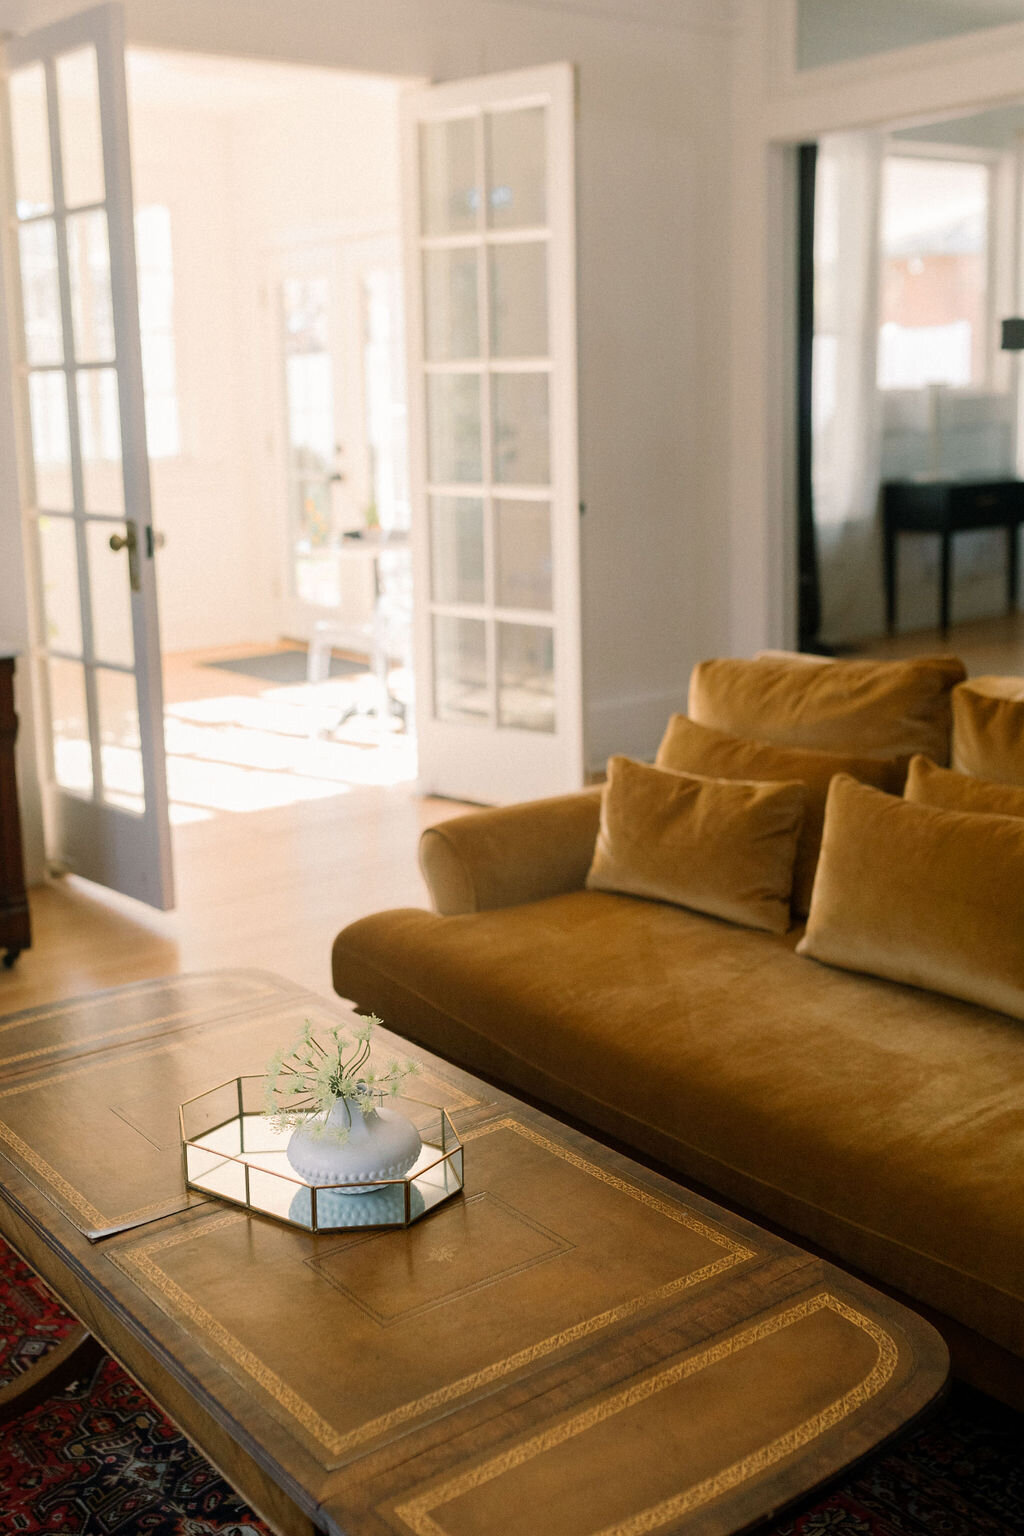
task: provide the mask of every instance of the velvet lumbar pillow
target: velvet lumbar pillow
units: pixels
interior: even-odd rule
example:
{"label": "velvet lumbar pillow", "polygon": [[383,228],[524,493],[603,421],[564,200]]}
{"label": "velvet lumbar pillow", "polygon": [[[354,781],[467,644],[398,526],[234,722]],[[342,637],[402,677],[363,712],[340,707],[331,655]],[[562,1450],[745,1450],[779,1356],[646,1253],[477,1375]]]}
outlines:
{"label": "velvet lumbar pillow", "polygon": [[985,676],[974,678],[955,689],[952,697],[953,719],[952,767],[958,771],[1001,782],[1024,785],[1024,678],[1014,677]]}
{"label": "velvet lumbar pillow", "polygon": [[948,763],[951,722],[950,691],[967,673],[956,657],[921,658],[908,661],[840,661],[815,665],[780,656],[763,656],[757,660],[717,659],[698,663],[691,676],[688,715],[699,723],[737,735],[752,737],[781,745],[886,758],[924,753],[942,764]]}
{"label": "velvet lumbar pillow", "polygon": [[916,756],[911,762],[904,793],[907,800],[944,809],[1024,817],[1024,786],[1011,785],[974,777],[970,775],[938,767],[922,756]]}
{"label": "velvet lumbar pillow", "polygon": [[793,869],[806,795],[802,783],[755,783],[706,778],[670,771],[617,756],[609,760],[594,858],[586,881],[588,889],[611,891],[670,902],[746,926],[782,933],[789,927]]}
{"label": "velvet lumbar pillow", "polygon": [[833,775],[842,771],[861,781],[896,794],[901,792],[906,773],[906,758],[890,760],[778,746],[765,742],[745,739],[698,724],[682,715],[673,715],[670,719],[656,757],[658,767],[726,779],[802,782],[807,790],[805,813],[795,863],[792,898],[793,911],[801,916],[808,913],[820,846],[827,793]]}
{"label": "velvet lumbar pillow", "polygon": [[945,810],[893,797],[838,775],[829,790],[820,860],[806,932],[797,951],[831,965],[933,990],[1024,1018],[1024,946],[1020,916],[1024,909],[1024,821],[1012,817]]}

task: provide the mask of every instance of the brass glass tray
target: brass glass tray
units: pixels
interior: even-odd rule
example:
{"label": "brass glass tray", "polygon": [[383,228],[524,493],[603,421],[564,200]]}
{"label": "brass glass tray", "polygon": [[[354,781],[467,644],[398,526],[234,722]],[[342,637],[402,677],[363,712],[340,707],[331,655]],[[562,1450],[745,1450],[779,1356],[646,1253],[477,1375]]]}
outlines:
{"label": "brass glass tray", "polygon": [[292,1131],[276,1127],[263,1112],[265,1076],[237,1077],[180,1105],[179,1112],[186,1187],[312,1232],[374,1227],[408,1227],[463,1189],[463,1146],[446,1111],[405,1096],[387,1101],[415,1123],[423,1144],[417,1160],[403,1178],[377,1181],[372,1192],[352,1184],[309,1184],[287,1162],[286,1147]]}

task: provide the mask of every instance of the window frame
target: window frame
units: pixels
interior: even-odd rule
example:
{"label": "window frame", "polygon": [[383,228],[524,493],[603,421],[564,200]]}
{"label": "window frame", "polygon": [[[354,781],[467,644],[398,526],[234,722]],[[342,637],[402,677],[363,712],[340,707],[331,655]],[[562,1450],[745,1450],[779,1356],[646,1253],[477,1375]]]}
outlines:
{"label": "window frame", "polygon": [[[943,386],[956,398],[967,399],[1009,394],[1013,386],[1013,377],[1006,358],[996,344],[997,316],[1017,310],[1013,290],[1013,273],[1015,240],[1014,223],[1018,200],[1014,187],[1015,157],[1012,151],[931,141],[888,137],[883,150],[883,163],[890,159],[912,159],[951,162],[984,166],[988,174],[986,233],[986,275],[982,377],[970,384]],[[921,390],[902,386],[875,385],[883,402],[915,398]],[[884,255],[882,249],[881,206],[879,210],[879,335],[882,326],[881,295]]]}

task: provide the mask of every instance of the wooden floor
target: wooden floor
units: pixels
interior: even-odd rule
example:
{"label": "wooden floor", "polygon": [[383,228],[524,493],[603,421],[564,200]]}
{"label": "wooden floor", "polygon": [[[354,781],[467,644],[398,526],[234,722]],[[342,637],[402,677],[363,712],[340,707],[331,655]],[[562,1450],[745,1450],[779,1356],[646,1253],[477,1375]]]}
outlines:
{"label": "wooden floor", "polygon": [[[190,715],[187,704],[231,700],[220,735],[198,709],[194,715],[213,742],[197,748],[211,758],[217,792],[257,781],[262,794],[249,802],[259,805],[274,797],[261,791],[287,777],[292,752],[313,751],[325,769],[317,781],[300,774],[294,801],[241,812],[221,808],[222,793],[207,796],[207,805],[181,804],[172,831],[177,892],[177,910],[164,915],[71,876],[30,893],[34,942],[10,971],[0,971],[0,1013],[180,971],[240,965],[265,967],[330,994],[330,947],[335,932],[351,919],[390,906],[428,904],[416,860],[420,830],[466,809],[456,802],[419,797],[409,776],[401,743],[387,738],[377,747],[365,720],[354,722],[350,740],[335,736],[315,744],[266,726],[263,716],[240,727],[238,703],[288,700],[288,689],[269,690],[257,679],[203,667],[202,657],[167,657],[165,688],[169,724]],[[279,751],[272,774],[251,766],[252,753],[268,743]],[[312,781],[317,798],[301,798]]]}
{"label": "wooden floor", "polygon": [[[186,820],[173,828],[178,910],[163,915],[69,876],[31,894],[35,942],[10,972],[0,971],[0,1014],[140,979],[182,971],[235,965],[267,967],[314,988],[330,992],[329,957],[332,937],[347,921],[388,906],[427,904],[415,858],[420,830],[466,809],[455,802],[419,798],[412,782],[373,783],[372,745],[366,738],[350,748],[358,770],[323,797],[239,813],[217,812],[202,820]],[[898,637],[861,648],[860,655],[895,656],[956,652],[974,675],[990,672],[1024,676],[1024,614],[957,627],[946,642],[935,632]],[[197,658],[170,658],[166,681],[167,703],[175,709],[190,700],[217,699],[224,694],[224,674],[197,666]],[[240,699],[265,695],[265,684],[231,673],[229,694]]]}
{"label": "wooden floor", "polygon": [[1014,614],[956,625],[945,640],[937,630],[884,638],[858,647],[857,655],[881,658],[904,658],[920,655],[955,654],[961,658],[971,676],[990,674],[1024,677],[1024,611]]}

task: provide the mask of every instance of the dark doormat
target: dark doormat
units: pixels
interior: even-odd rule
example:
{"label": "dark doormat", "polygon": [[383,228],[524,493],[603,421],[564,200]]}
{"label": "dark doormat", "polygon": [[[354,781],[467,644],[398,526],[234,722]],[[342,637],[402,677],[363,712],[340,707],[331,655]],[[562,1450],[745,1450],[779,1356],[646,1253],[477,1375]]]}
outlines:
{"label": "dark doormat", "polygon": [[[277,685],[292,685],[305,682],[307,673],[307,654],[305,650],[291,649],[241,658],[205,662],[204,666],[252,677]],[[329,676],[333,678],[360,674],[368,671],[367,664],[331,655]]]}

